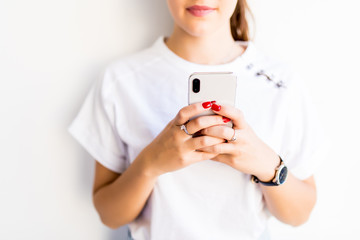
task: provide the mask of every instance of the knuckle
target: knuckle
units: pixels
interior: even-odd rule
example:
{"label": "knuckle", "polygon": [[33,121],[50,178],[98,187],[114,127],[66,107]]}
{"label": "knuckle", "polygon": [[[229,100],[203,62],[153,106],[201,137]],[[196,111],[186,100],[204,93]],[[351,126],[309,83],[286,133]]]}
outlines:
{"label": "knuckle", "polygon": [[204,121],[202,117],[197,117],[199,118],[194,119],[194,123],[197,128],[201,128],[201,127],[204,123]]}
{"label": "knuckle", "polygon": [[207,146],[208,144],[208,138],[206,137],[199,137],[199,144],[202,146]]}
{"label": "knuckle", "polygon": [[185,122],[186,120],[186,114],[184,109],[181,109],[178,113],[178,118],[180,122]]}
{"label": "knuckle", "polygon": [[223,127],[219,130],[219,131],[222,136],[226,136],[226,134],[228,130],[227,128]]}
{"label": "knuckle", "polygon": [[204,160],[206,159],[210,159],[208,158],[212,155],[211,154],[204,152],[203,151],[200,155],[200,158]]}
{"label": "knuckle", "polygon": [[179,158],[179,162],[180,166],[184,166],[183,167],[188,165],[189,161],[189,159],[185,156],[187,155],[182,154],[178,155],[180,156]]}
{"label": "knuckle", "polygon": [[222,146],[220,145],[216,145],[212,146],[213,151],[216,153],[221,153],[222,149]]}
{"label": "knuckle", "polygon": [[234,164],[236,163],[236,159],[233,157],[229,157],[228,162],[233,165]]}
{"label": "knuckle", "polygon": [[204,152],[200,152],[199,155],[200,153],[200,158],[203,159],[204,159],[207,154]]}

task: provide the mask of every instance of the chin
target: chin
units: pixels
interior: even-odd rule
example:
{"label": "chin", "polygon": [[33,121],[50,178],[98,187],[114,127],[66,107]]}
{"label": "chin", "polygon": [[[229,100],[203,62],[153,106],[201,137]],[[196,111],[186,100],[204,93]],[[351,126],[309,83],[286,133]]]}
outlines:
{"label": "chin", "polygon": [[196,23],[186,24],[186,25],[181,27],[183,31],[184,31],[188,34],[195,37],[201,37],[205,36],[210,35],[215,32],[218,30],[217,26],[213,24],[215,23],[203,22],[198,22]]}
{"label": "chin", "polygon": [[185,30],[187,34],[188,34],[194,37],[201,37],[209,35],[212,31],[209,31],[209,30],[205,28],[206,29],[202,28],[195,28],[197,29],[193,29]]}

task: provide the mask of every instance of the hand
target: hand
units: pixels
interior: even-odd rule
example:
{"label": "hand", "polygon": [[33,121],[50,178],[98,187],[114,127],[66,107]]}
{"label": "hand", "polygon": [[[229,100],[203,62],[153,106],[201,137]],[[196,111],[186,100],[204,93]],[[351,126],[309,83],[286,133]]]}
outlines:
{"label": "hand", "polygon": [[[262,181],[268,182],[272,180],[274,176],[276,167],[280,164],[280,160],[277,154],[259,138],[245,120],[243,113],[239,109],[226,105],[219,106],[215,102],[212,107],[213,111],[220,115],[228,118],[233,121],[233,128],[225,126],[211,126],[200,131],[203,135],[226,139],[228,142],[202,148],[201,151],[218,155],[212,158],[213,160],[224,163],[244,173],[257,176]],[[237,137],[235,141],[230,141],[233,137]]]}
{"label": "hand", "polygon": [[179,129],[181,125],[186,123],[186,127],[189,134],[193,134],[200,131],[205,128],[224,123],[223,117],[218,115],[208,116],[202,116],[190,121],[188,120],[199,114],[208,110],[211,106],[211,102],[210,102],[192,104],[181,109],[173,120],[169,122],[162,132],[142,151],[137,159],[141,160],[147,174],[155,177],[167,172],[178,170],[196,162],[210,159],[216,157],[218,153],[209,153],[198,151],[197,149],[208,147],[225,142],[223,138],[208,136],[193,137],[187,134],[183,130]]}

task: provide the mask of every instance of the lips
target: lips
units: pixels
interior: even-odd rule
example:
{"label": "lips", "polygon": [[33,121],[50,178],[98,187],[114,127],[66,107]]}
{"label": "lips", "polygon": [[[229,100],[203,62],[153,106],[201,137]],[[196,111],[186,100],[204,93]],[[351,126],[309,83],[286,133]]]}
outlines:
{"label": "lips", "polygon": [[187,8],[186,10],[191,14],[196,17],[203,17],[215,11],[216,9],[217,8],[213,8],[206,6],[194,5],[192,6]]}

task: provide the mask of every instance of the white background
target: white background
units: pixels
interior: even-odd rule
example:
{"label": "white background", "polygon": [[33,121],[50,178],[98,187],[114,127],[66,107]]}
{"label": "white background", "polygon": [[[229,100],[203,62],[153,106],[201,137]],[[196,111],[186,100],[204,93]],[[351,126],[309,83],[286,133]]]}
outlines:
{"label": "white background", "polygon": [[[0,0],[0,162],[0,239],[123,239],[123,230],[113,231],[102,225],[92,205],[91,192],[94,161],[67,132],[67,128],[77,113],[90,86],[104,67],[115,59],[148,46],[161,34],[168,35],[171,31],[172,23],[164,0],[109,0],[105,1],[87,0],[64,0],[60,1],[38,0]],[[308,223],[298,228],[289,227],[271,219],[271,230],[274,239],[360,239],[358,231],[359,198],[359,155],[360,115],[359,111],[360,69],[358,58],[360,54],[359,13],[359,4],[354,0],[337,1],[333,0],[249,0],[256,19],[255,44],[269,55],[290,63],[307,82],[330,142],[329,155],[317,175],[318,187],[318,203]]]}

